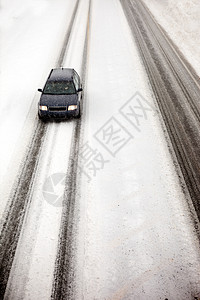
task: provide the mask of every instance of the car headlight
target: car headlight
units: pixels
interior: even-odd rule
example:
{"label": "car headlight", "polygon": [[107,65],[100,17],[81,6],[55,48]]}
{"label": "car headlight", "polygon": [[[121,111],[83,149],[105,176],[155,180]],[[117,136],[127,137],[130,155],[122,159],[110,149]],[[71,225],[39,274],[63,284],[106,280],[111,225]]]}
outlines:
{"label": "car headlight", "polygon": [[69,110],[73,110],[77,109],[77,105],[71,105],[69,106],[68,107],[68,112]]}
{"label": "car headlight", "polygon": [[40,110],[47,111],[48,110],[47,106],[40,105],[39,108]]}

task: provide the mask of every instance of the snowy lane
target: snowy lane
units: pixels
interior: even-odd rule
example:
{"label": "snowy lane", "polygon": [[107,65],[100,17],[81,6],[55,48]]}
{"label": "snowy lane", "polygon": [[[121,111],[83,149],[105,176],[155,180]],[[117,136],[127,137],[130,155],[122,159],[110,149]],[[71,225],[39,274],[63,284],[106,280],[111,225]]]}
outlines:
{"label": "snowy lane", "polygon": [[[9,278],[9,284],[7,288],[6,297],[9,298],[13,295],[19,299],[22,297],[28,297],[29,289],[29,285],[31,290],[36,281],[31,282],[31,278],[36,278],[40,281],[41,278],[37,278],[38,268],[43,266],[37,256],[43,257],[49,268],[43,268],[41,274],[46,278],[49,272],[50,266],[54,266],[55,258],[50,252],[49,256],[52,260],[52,264],[46,260],[44,252],[39,253],[42,248],[37,248],[37,240],[41,245],[43,239],[48,238],[54,234],[52,238],[55,242],[54,246],[50,247],[54,251],[60,228],[59,215],[57,211],[53,211],[46,209],[43,196],[41,199],[43,185],[38,190],[38,186],[42,182],[44,184],[48,171],[57,174],[65,174],[68,167],[67,163],[69,158],[70,147],[72,142],[72,134],[76,126],[74,121],[55,124],[45,124],[37,120],[35,135],[30,144],[28,153],[24,160],[24,164],[15,189],[3,217],[4,222],[1,233],[1,266],[1,297],[4,293],[12,264],[11,274]],[[77,4],[74,9],[68,31],[65,38],[59,59],[58,60],[62,65],[67,67],[71,62],[77,70],[81,70],[82,59],[81,58],[84,50],[85,36],[88,12],[87,11],[88,4],[77,0]],[[28,267],[32,258],[27,258],[27,267],[22,267],[24,259],[24,253],[33,252],[34,258],[34,242],[36,246],[36,263],[32,269]],[[54,231],[52,233],[52,226],[49,226],[49,233],[43,230],[51,219],[49,215],[57,221]],[[63,49],[67,47],[67,52],[72,53],[72,49],[75,48],[75,41],[79,50],[78,57],[76,52],[76,57],[65,55]],[[38,294],[40,290],[34,288],[35,292],[32,299],[38,299]],[[40,210],[45,211],[44,220],[40,214]],[[82,30],[77,36],[78,26],[82,26]],[[24,284],[28,279],[28,284],[25,290]],[[74,41],[71,35],[76,35],[76,39]],[[39,231],[34,232],[31,228],[35,228]],[[50,142],[51,148],[48,143],[54,136],[54,139]],[[41,230],[37,223],[42,224]],[[63,171],[58,171],[60,165]],[[77,64],[72,63],[76,58]],[[46,236],[41,235],[43,231]],[[27,277],[30,271],[30,278]],[[37,239],[34,234],[38,234]],[[21,278],[18,283],[18,278]],[[53,277],[53,270],[51,274]]]}
{"label": "snowy lane", "polygon": [[11,195],[7,202],[2,218],[1,223],[1,229],[0,242],[1,246],[0,255],[0,271],[1,275],[0,282],[0,293],[1,297],[4,294],[10,270],[12,264],[16,249],[20,233],[26,210],[28,206],[29,200],[29,196],[32,185],[32,179],[34,178],[42,144],[43,144],[43,138],[46,132],[47,126],[38,122],[36,127],[35,134],[32,139],[28,153],[24,159],[24,163],[20,170],[20,176],[16,180],[15,186],[11,192]]}
{"label": "snowy lane", "polygon": [[173,148],[193,202],[198,217],[200,220],[200,163],[199,159],[200,155],[200,106],[199,102],[200,86],[200,82],[196,75],[192,72],[191,68],[173,44],[165,35],[161,28],[157,25],[144,5],[136,1],[123,1],[122,3],[128,18],[131,29],[137,40],[146,69],[156,96],[158,104],[162,114]]}
{"label": "snowy lane", "polygon": [[68,165],[68,161],[70,153],[70,148],[74,122],[68,122],[64,124],[58,123],[48,124],[47,131],[37,168],[37,173],[30,192],[29,201],[20,235],[5,294],[5,299],[49,299],[51,295],[54,267],[57,248],[60,225],[62,198],[56,196],[62,195],[64,188],[65,175]]}
{"label": "snowy lane", "polygon": [[[80,147],[85,124],[85,120],[84,116],[85,110],[85,105],[87,102],[87,96],[85,93],[85,88],[88,54],[88,47],[90,35],[90,25],[91,5],[91,1],[84,1],[82,3],[82,8],[79,12],[79,18],[77,15],[77,22],[75,23],[76,33],[72,35],[72,39],[70,45],[74,45],[68,49],[68,59],[65,63],[66,66],[76,67],[76,69],[80,72],[83,86],[83,95],[82,116],[75,124],[73,131],[68,167],[66,175],[66,179],[63,202],[62,214],[60,227],[59,242],[56,260],[52,293],[52,299],[76,299],[77,287],[78,284],[77,279],[77,270],[76,266],[77,254],[77,238],[79,221],[81,217],[79,208],[80,204],[77,199],[80,185],[79,162]],[[80,51],[83,54],[80,58]]]}
{"label": "snowy lane", "polygon": [[[7,168],[7,176],[4,176],[3,181],[4,184],[1,184],[1,190],[2,200],[0,203],[0,215],[2,219],[6,217],[1,215],[5,210],[6,206],[8,206],[7,200],[10,195],[10,191],[13,187],[14,183],[16,187],[12,193],[16,196],[17,192],[15,190],[19,189],[20,182],[23,176],[26,178],[26,184],[30,183],[30,179],[33,174],[34,167],[38,153],[41,147],[40,143],[42,143],[42,138],[44,134],[44,128],[46,127],[42,122],[38,122],[37,110],[37,106],[40,96],[38,92],[34,95],[30,92],[29,98],[32,100],[29,102],[24,94],[23,97],[24,104],[29,107],[29,111],[24,110],[23,105],[19,104],[19,107],[24,114],[25,120],[20,118],[22,117],[14,110],[14,114],[18,116],[18,121],[14,122],[11,115],[7,114],[8,121],[11,125],[6,129],[1,127],[2,131],[6,132],[8,138],[4,141],[4,136],[0,135],[2,144],[1,151],[3,158],[4,156],[4,161]],[[64,38],[64,42],[62,37],[63,44],[61,41],[60,43],[60,47],[55,47],[61,49],[58,53],[58,57],[50,61],[51,68],[56,65],[58,66],[58,62],[62,64],[64,59],[64,48],[66,51],[67,44],[69,40],[71,30],[73,25],[74,17],[76,13],[79,1],[77,0],[74,6],[70,6],[74,10],[69,9],[68,12],[72,14],[68,16],[70,21],[67,27],[67,33],[62,29]],[[14,149],[16,154],[10,160],[10,151]],[[49,73],[49,64],[47,74],[44,74],[42,84],[44,84],[46,77]],[[19,136],[12,126],[22,131]],[[1,164],[1,172],[5,175],[4,165]],[[17,140],[13,139],[13,134],[19,139]],[[13,106],[11,110],[10,104],[7,104],[12,113]],[[4,155],[4,152],[8,152],[8,155]],[[36,72],[35,77],[39,77]],[[29,51],[27,55],[29,57]],[[12,134],[9,134],[11,130]],[[20,83],[16,80],[18,84]]]}
{"label": "snowy lane", "polygon": [[[73,242],[65,233],[65,229],[64,222],[68,224],[67,234],[74,217],[67,212],[67,217],[64,211],[66,207],[69,208],[73,199],[69,199],[69,191],[75,180],[73,175],[76,171],[72,166],[72,172],[68,172],[76,157],[76,150],[73,145],[79,146],[78,142],[80,135],[80,128],[81,120],[71,120],[64,122],[45,124],[47,128],[39,159],[37,166],[36,175],[29,192],[29,202],[26,212],[8,282],[5,295],[5,299],[48,299],[58,299],[57,294],[62,296],[63,288],[59,283],[63,281],[62,277],[66,277],[66,271],[57,278],[58,268],[65,268],[65,263],[62,256],[59,262],[59,248],[68,247]],[[85,62],[85,38],[87,27],[88,17],[89,1],[80,1],[67,47],[66,56],[64,52],[62,64],[64,68],[73,65],[81,74],[83,59]],[[75,253],[70,253],[70,259],[73,263]],[[80,50],[74,53],[75,46]],[[63,234],[65,239],[63,244]],[[65,253],[61,253],[65,258]],[[67,272],[70,273],[69,268]]]}
{"label": "snowy lane", "polygon": [[[86,119],[83,144],[90,152],[92,159],[82,155],[81,165],[83,170],[81,181],[80,201],[81,217],[79,231],[78,259],[77,263],[79,288],[76,299],[176,299],[184,300],[193,299],[200,296],[200,264],[199,243],[188,208],[168,147],[154,102],[145,71],[142,65],[137,48],[131,37],[131,33],[121,6],[117,1],[95,0],[92,5],[91,34],[88,71]],[[142,110],[137,109],[142,102],[146,108],[146,117],[139,118],[139,125],[134,118],[131,123],[128,114],[124,117],[127,109],[134,106],[138,115],[142,115]],[[118,150],[120,144],[119,135],[111,136],[115,132],[121,133],[121,141],[128,140],[126,144]],[[96,156],[99,152],[105,161],[101,163]]]}
{"label": "snowy lane", "polygon": [[[6,1],[2,0],[0,12],[1,38],[1,46],[0,59],[1,63],[0,86],[0,97],[3,101],[0,102],[0,124],[1,156],[5,158],[1,160],[0,169],[0,181],[1,195],[4,191],[2,187],[11,186],[13,177],[15,177],[14,170],[18,168],[21,161],[25,155],[25,152],[31,137],[34,133],[34,128],[36,124],[35,119],[37,111],[36,108],[38,100],[38,95],[37,88],[41,86],[45,81],[50,69],[56,65],[66,32],[69,27],[71,18],[77,1],[76,0],[40,1],[40,3],[32,1],[27,3],[22,0],[13,1],[13,0]],[[3,211],[2,205],[3,199],[0,205],[0,211]]]}

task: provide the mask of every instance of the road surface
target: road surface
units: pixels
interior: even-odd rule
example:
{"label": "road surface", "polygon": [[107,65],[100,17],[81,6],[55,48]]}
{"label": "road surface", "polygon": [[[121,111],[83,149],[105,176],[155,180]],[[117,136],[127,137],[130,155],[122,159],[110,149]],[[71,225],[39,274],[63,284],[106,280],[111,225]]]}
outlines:
{"label": "road surface", "polygon": [[75,68],[81,76],[84,85],[83,104],[83,114],[80,120],[43,123],[37,119],[37,106],[38,96],[34,96],[28,116],[33,115],[30,129],[23,128],[29,138],[18,144],[22,154],[13,165],[13,172],[7,177],[14,183],[6,186],[2,203],[0,266],[1,270],[0,294],[2,299],[163,299],[198,299],[200,295],[200,256],[198,228],[199,202],[199,163],[197,158],[199,153],[199,105],[197,100],[199,93],[199,82],[188,65],[171,42],[152,18],[150,13],[140,1],[77,0],[68,13],[68,22],[62,22],[65,29],[57,59],[51,60],[55,67],[63,66]]}

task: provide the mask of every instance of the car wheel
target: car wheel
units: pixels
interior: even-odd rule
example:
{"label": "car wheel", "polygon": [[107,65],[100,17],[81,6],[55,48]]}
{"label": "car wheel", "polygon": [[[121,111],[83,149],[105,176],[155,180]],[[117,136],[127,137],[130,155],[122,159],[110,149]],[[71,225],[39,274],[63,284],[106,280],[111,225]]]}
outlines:
{"label": "car wheel", "polygon": [[45,118],[40,116],[39,112],[38,115],[39,120],[43,121],[41,122],[46,122],[48,120]]}
{"label": "car wheel", "polygon": [[77,118],[80,118],[81,116],[81,105],[79,103],[79,112],[77,116]]}

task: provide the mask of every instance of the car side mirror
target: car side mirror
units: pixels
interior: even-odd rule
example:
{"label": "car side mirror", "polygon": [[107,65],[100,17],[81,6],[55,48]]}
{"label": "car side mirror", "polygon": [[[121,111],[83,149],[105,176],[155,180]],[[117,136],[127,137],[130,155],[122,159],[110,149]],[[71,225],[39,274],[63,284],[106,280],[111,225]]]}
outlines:
{"label": "car side mirror", "polygon": [[84,89],[80,88],[76,91],[79,92],[84,91],[82,90]]}
{"label": "car side mirror", "polygon": [[43,92],[43,90],[39,88],[38,90],[39,92]]}

